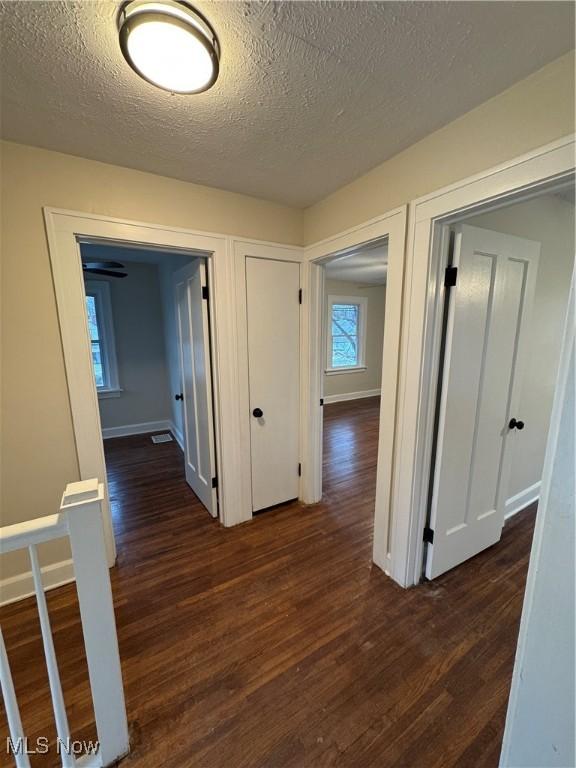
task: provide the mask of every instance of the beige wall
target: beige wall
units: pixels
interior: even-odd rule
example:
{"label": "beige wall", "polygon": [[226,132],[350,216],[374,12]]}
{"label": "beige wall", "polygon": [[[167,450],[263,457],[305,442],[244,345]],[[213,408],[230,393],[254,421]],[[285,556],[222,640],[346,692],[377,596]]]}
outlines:
{"label": "beige wall", "polygon": [[126,262],[125,269],[128,276],[123,279],[104,279],[110,286],[115,342],[118,366],[119,384],[122,391],[119,397],[98,399],[102,429],[169,419],[171,414],[168,390],[168,378],[164,336],[164,328],[160,294],[160,282],[159,269],[156,265]]}
{"label": "beige wall", "polygon": [[[309,243],[373,217],[424,193],[542,145],[574,130],[573,56],[569,54],[456,121],[304,212],[253,198],[35,148],[4,142],[1,147],[2,253],[2,431],[0,449],[2,453],[2,522],[6,524],[47,514],[57,507],[64,484],[79,477],[42,209],[48,206],[294,244]],[[2,558],[2,577],[29,568],[23,559]],[[60,560],[66,553],[60,544],[50,544],[41,553],[43,562]]]}
{"label": "beige wall", "polygon": [[528,78],[424,139],[306,210],[304,236],[305,244],[310,244],[370,219],[444,186],[506,161],[538,147],[574,132],[574,52],[551,63]]}
{"label": "beige wall", "polygon": [[359,296],[367,298],[366,367],[365,371],[350,373],[324,374],[324,397],[381,389],[381,384],[384,319],[386,287],[382,285],[378,286],[362,285],[357,283],[326,279],[325,284],[325,290],[326,298],[330,295],[347,296]]}
{"label": "beige wall", "polygon": [[532,321],[530,330],[531,346],[530,356],[523,381],[520,408],[517,417],[525,421],[526,427],[514,442],[511,473],[507,498],[514,496],[540,481],[541,477],[558,366],[571,277],[574,264],[574,228],[575,224],[574,205],[554,195],[548,195],[469,219],[466,223],[540,242],[542,246],[536,286]]}
{"label": "beige wall", "polygon": [[[232,234],[294,244],[301,241],[302,212],[257,199],[4,141],[1,146],[2,260],[2,425],[1,436],[2,468],[1,497],[3,525],[54,513],[66,483],[78,479],[78,469],[42,207],[51,206],[142,221]],[[5,578],[30,566],[17,552],[0,560],[1,576]],[[67,550],[58,542],[43,546],[40,557],[44,563],[67,558]]]}

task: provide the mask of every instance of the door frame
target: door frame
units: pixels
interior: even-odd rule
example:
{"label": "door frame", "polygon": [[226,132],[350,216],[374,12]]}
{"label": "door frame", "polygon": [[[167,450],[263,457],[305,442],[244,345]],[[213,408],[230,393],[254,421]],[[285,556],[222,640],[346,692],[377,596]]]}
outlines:
{"label": "door frame", "polygon": [[239,458],[241,450],[237,396],[239,386],[236,359],[237,329],[233,308],[234,302],[233,262],[230,238],[220,235],[49,207],[44,207],[44,213],[61,336],[80,479],[98,478],[105,483],[103,518],[109,566],[115,563],[116,551],[111,518],[97,394],[92,368],[85,304],[80,248],[80,241],[97,241],[174,251],[180,250],[207,257],[209,283],[212,287],[211,326],[215,343],[213,353],[213,382],[217,429],[216,439],[217,465],[220,472],[219,484],[220,520],[226,527],[239,523],[236,489],[241,485],[243,467]]}
{"label": "door frame", "polygon": [[302,500],[306,503],[318,503],[322,496],[322,442],[323,419],[321,402],[325,361],[324,326],[324,265],[335,257],[340,256],[372,241],[388,238],[388,260],[382,367],[382,391],[380,411],[375,508],[374,515],[373,561],[396,581],[394,560],[397,511],[393,504],[393,469],[397,438],[396,419],[399,353],[403,295],[405,242],[407,215],[407,206],[402,206],[369,221],[305,248],[302,282],[304,295],[302,363],[302,424],[307,426],[301,430],[302,477],[301,482]]}
{"label": "door frame", "polygon": [[403,586],[409,587],[419,583],[421,579],[423,556],[423,534],[426,520],[440,351],[443,271],[446,265],[441,233],[444,225],[454,223],[468,216],[501,207],[522,199],[541,194],[573,178],[575,166],[575,135],[570,135],[497,167],[468,178],[416,200],[410,204],[404,292],[404,310],[402,319],[397,427],[400,437],[395,454],[393,508],[403,511],[396,519],[394,563],[394,579]]}

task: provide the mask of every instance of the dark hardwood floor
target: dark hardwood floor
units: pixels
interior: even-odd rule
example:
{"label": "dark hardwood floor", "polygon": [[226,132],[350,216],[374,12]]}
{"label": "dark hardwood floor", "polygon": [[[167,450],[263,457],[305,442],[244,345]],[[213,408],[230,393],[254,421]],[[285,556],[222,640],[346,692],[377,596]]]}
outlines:
{"label": "dark hardwood floor", "polygon": [[[501,543],[433,582],[405,592],[370,563],[377,440],[378,399],[331,405],[325,408],[325,500],[312,508],[295,503],[263,514],[237,528],[223,529],[203,510],[184,481],[181,455],[176,443],[153,445],[147,435],[105,441],[119,560],[112,577],[128,713],[132,734],[132,752],[122,765],[146,768],[321,768],[331,766],[357,768],[497,767],[534,520],[534,508],[519,514],[506,526]],[[34,601],[28,600],[3,608],[0,615],[28,736],[54,735]],[[71,726],[76,738],[95,737],[74,585],[51,591],[48,598]],[[57,765],[54,754],[32,758],[32,766]],[[5,745],[5,722],[0,737]]]}

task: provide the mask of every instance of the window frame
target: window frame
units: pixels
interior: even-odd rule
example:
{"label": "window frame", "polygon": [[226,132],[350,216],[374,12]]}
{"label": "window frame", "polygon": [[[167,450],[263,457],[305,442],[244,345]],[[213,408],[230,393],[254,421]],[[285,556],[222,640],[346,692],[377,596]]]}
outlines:
{"label": "window frame", "polygon": [[[96,314],[98,324],[100,351],[106,385],[96,387],[99,398],[119,397],[122,391],[119,384],[118,368],[112,308],[111,293],[109,280],[85,280],[85,291],[86,297],[94,297],[96,308]],[[90,349],[92,349],[92,341],[90,337]]]}
{"label": "window frame", "polygon": [[[325,375],[335,375],[347,373],[360,372],[367,370],[366,359],[366,342],[367,328],[368,298],[363,296],[350,296],[328,295],[327,300],[326,329],[326,360]],[[344,366],[332,367],[332,361],[333,347],[332,320],[333,306],[336,304],[344,304],[357,305],[359,309],[358,336],[358,363],[353,366]]]}

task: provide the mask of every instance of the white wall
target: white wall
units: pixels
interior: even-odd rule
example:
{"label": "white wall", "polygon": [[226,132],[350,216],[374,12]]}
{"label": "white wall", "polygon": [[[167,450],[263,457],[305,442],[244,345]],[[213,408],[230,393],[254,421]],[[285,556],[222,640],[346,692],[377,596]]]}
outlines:
{"label": "white wall", "polygon": [[565,386],[560,382],[556,411],[552,418],[551,439],[547,451],[542,500],[539,510],[533,544],[502,752],[501,765],[513,768],[569,768],[576,765],[575,742],[575,616],[575,454],[574,427],[575,422],[574,337],[574,309],[572,305],[571,316],[571,343],[566,352]]}
{"label": "white wall", "polygon": [[112,309],[121,393],[119,397],[99,399],[101,422],[104,433],[107,429],[170,419],[169,397],[158,267],[152,264],[144,264],[126,261],[124,266],[128,276],[123,279],[103,279],[110,284]]}
{"label": "white wall", "polygon": [[386,285],[372,285],[333,280],[326,278],[325,285],[325,292],[326,298],[330,295],[366,297],[368,303],[367,310],[366,370],[352,373],[324,374],[324,397],[330,399],[349,394],[363,392],[369,392],[374,395],[376,390],[381,390],[382,358]]}
{"label": "white wall", "polygon": [[532,341],[531,353],[522,387],[520,410],[515,416],[525,421],[526,426],[519,439],[515,441],[507,499],[511,499],[539,482],[541,477],[556,379],[570,283],[574,262],[574,204],[556,195],[547,195],[470,219],[467,223],[541,242],[542,247],[535,294],[534,309],[530,333]]}

